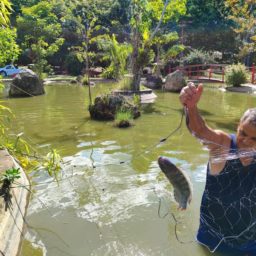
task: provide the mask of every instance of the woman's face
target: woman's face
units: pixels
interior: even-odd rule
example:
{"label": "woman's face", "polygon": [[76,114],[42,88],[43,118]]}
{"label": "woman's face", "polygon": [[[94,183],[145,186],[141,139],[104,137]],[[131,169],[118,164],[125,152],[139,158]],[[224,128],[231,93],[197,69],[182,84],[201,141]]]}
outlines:
{"label": "woman's face", "polygon": [[251,124],[248,122],[243,122],[239,124],[237,131],[237,144],[240,149],[246,149],[251,148],[256,149],[256,126]]}

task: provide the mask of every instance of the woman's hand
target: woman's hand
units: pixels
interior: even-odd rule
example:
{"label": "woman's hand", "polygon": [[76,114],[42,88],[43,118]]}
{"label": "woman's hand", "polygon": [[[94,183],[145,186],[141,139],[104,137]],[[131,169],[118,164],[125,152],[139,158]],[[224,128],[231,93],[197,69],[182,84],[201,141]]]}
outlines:
{"label": "woman's hand", "polygon": [[200,99],[201,96],[203,91],[203,85],[201,84],[199,84],[197,88],[194,84],[195,83],[190,82],[186,87],[182,88],[181,92],[180,93],[180,103],[181,101],[182,105],[188,107],[186,108],[191,108],[196,107],[197,104]]}

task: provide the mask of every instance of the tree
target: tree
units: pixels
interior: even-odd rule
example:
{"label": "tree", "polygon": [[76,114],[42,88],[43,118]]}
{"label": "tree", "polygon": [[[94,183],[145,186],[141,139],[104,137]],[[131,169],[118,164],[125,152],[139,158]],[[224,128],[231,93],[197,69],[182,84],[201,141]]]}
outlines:
{"label": "tree", "polygon": [[133,52],[132,55],[132,67],[133,79],[131,87],[133,91],[139,91],[140,87],[140,81],[143,68],[147,63],[150,59],[150,49],[153,43],[153,40],[162,24],[170,20],[177,21],[181,15],[184,15],[186,11],[186,0],[132,0],[131,7],[131,23]]}
{"label": "tree", "polygon": [[255,0],[227,0],[225,1],[227,8],[228,6],[231,10],[231,14],[227,17],[230,19],[235,23],[234,31],[240,36],[241,43],[240,54],[240,58],[245,57],[245,63],[246,64],[248,64],[249,58],[246,58],[247,57],[249,57],[250,53],[254,52],[256,48],[256,29],[255,31],[256,23],[256,4]]}
{"label": "tree", "polygon": [[53,12],[54,5],[46,1],[42,1],[37,4],[30,7],[22,7],[22,16],[17,18],[17,23],[19,39],[24,42],[23,47],[28,53],[31,60],[35,65],[36,71],[41,78],[42,74],[46,67],[48,66],[47,57],[52,55],[58,51],[59,47],[63,44],[64,40],[61,36],[61,25],[57,16]]}
{"label": "tree", "polygon": [[185,48],[182,44],[175,44],[165,50],[165,46],[170,46],[171,43],[173,43],[179,39],[177,32],[165,33],[164,32],[160,30],[156,35],[152,41],[152,45],[155,46],[156,56],[156,69],[155,73],[157,77],[161,77],[160,68],[160,59],[162,59],[164,65],[171,58],[175,58],[178,54],[182,52]]}

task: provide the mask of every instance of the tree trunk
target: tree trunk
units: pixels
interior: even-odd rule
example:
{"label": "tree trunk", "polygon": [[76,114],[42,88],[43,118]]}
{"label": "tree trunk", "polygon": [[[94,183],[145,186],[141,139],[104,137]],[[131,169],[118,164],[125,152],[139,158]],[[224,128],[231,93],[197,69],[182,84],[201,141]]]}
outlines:
{"label": "tree trunk", "polygon": [[155,73],[157,78],[161,77],[160,62],[160,46],[161,45],[157,44],[156,49],[156,71]]}
{"label": "tree trunk", "polygon": [[[141,41],[140,38],[140,34],[138,30],[138,26],[136,25],[133,29],[133,31],[132,36],[133,34],[132,42],[133,46],[132,59],[132,68],[133,78],[131,86],[131,90],[135,91],[139,91],[140,89],[140,84],[142,69],[142,67],[140,67],[138,59],[139,55],[139,49]],[[138,23],[139,18],[137,15],[136,19],[136,23]]]}
{"label": "tree trunk", "polygon": [[89,99],[89,106],[93,105],[92,104],[91,88],[90,85],[90,74],[89,70],[90,72],[89,61],[88,48],[89,42],[88,33],[88,29],[84,32],[85,42],[86,44],[85,45],[86,59],[85,57],[86,70],[86,74],[88,79],[88,83]]}

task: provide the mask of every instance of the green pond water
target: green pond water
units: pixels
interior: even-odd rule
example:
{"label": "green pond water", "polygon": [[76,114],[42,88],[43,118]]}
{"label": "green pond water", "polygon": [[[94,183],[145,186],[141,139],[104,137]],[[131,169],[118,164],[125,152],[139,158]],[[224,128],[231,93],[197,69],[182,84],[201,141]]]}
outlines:
{"label": "green pond water", "polygon": [[[90,120],[88,110],[88,88],[65,84],[46,86],[46,94],[40,97],[12,99],[2,99],[12,110],[16,117],[13,121],[11,129],[16,133],[24,132],[24,136],[38,151],[45,152],[51,147],[56,148],[63,157],[62,179],[58,185],[42,171],[37,174],[31,174],[33,192],[26,216],[27,224],[20,256],[62,256],[66,255],[79,256],[125,255],[170,256],[212,255],[194,241],[199,221],[199,208],[204,186],[208,153],[195,138],[190,135],[185,126],[184,122],[179,130],[164,143],[156,146],[161,139],[167,136],[179,126],[182,110],[177,94],[158,92],[156,102],[143,108],[141,117],[135,120],[133,127],[125,129],[114,128],[113,122],[100,122]],[[256,100],[254,95],[230,93],[206,87],[198,107],[210,126],[230,132],[234,132],[240,116],[248,107],[255,107]],[[157,159],[160,155],[169,156],[173,162],[187,173],[193,183],[193,200],[186,211],[178,211],[174,200],[172,187],[160,170],[157,164]],[[110,91],[112,84],[99,84],[93,90],[93,96]],[[174,232],[177,223],[177,233]]]}

